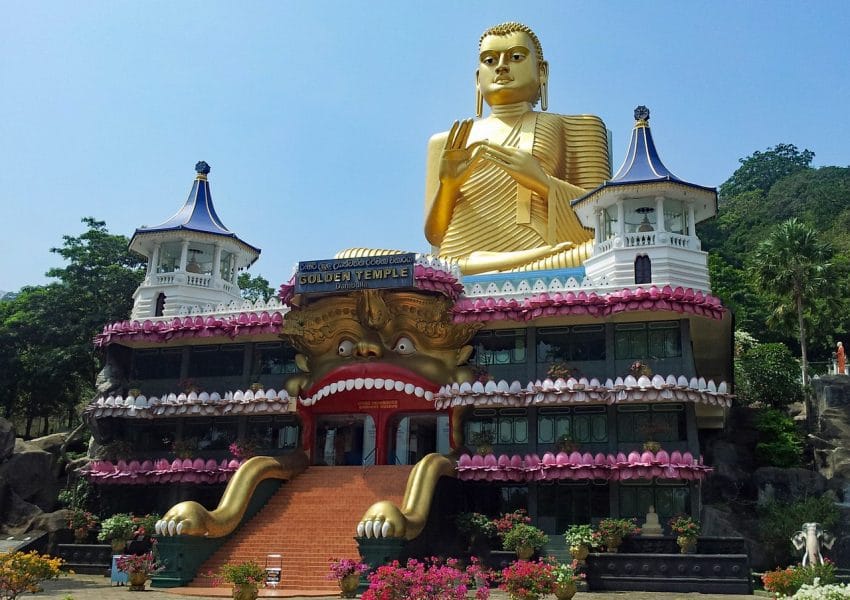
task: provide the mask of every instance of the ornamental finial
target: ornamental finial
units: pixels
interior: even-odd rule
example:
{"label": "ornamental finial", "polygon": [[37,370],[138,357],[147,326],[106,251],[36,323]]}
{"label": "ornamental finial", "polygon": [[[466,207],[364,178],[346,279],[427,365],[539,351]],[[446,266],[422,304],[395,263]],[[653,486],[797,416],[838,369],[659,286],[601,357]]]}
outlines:
{"label": "ornamental finial", "polygon": [[210,171],[210,166],[204,161],[198,161],[195,166],[195,171],[200,175],[207,176]]}
{"label": "ornamental finial", "polygon": [[634,117],[636,121],[643,121],[644,123],[648,123],[650,117],[650,113],[649,108],[643,105],[640,105],[635,108],[634,113]]}

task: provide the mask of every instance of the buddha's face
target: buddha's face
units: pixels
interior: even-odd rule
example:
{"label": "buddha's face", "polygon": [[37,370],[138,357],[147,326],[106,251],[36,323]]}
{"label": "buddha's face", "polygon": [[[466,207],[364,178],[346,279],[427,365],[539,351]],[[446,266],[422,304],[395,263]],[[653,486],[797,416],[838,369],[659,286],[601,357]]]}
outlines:
{"label": "buddha's face", "polygon": [[545,79],[545,64],[538,64],[533,41],[525,32],[518,31],[503,35],[487,35],[480,44],[479,67],[477,73],[477,84],[487,104],[491,106],[522,102],[536,102],[540,83]]}

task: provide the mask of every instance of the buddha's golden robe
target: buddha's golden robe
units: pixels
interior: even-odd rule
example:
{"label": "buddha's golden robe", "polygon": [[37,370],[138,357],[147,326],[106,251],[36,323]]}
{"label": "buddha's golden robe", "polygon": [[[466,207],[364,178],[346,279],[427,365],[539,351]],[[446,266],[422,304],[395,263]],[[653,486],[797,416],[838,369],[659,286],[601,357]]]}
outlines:
{"label": "buddha's golden robe", "polygon": [[[546,199],[518,184],[503,170],[488,162],[482,162],[463,185],[453,211],[451,220],[439,249],[439,255],[446,258],[461,259],[476,251],[510,252],[570,241],[577,246],[558,254],[520,266],[519,270],[558,268],[580,265],[591,254],[593,230],[582,226],[569,202],[611,177],[606,128],[602,121],[593,115],[567,116],[534,112],[524,114],[522,124],[513,130],[502,144],[530,151],[550,178],[550,191]],[[581,189],[569,186],[565,181]]]}

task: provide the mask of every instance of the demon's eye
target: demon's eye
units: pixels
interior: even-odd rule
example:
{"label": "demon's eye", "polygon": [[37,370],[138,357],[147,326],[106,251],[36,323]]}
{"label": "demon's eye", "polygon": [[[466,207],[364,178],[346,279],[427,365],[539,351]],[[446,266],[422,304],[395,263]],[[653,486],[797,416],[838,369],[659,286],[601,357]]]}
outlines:
{"label": "demon's eye", "polygon": [[354,348],[354,344],[351,340],[343,339],[339,344],[337,351],[338,355],[345,357],[351,356]]}
{"label": "demon's eye", "polygon": [[416,352],[416,348],[413,342],[409,338],[405,337],[400,337],[397,341],[393,349],[397,353],[403,355],[408,355]]}

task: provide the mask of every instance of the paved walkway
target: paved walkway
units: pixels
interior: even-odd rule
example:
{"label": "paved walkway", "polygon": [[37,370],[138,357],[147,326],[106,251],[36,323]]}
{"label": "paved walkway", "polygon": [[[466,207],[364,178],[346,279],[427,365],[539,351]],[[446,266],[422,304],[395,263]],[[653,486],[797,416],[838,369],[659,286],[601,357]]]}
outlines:
{"label": "paved walkway", "polygon": [[[186,592],[191,592],[191,597],[209,599],[231,597],[230,588],[182,588],[175,590],[149,589],[138,595],[129,596],[128,587],[112,587],[107,577],[88,575],[72,575],[44,583],[44,591],[34,595],[26,594],[24,598],[59,600],[179,600],[186,597]],[[709,595],[696,593],[618,592],[592,593],[580,592],[575,596],[575,600],[676,600],[683,599],[706,600],[736,600],[751,599],[757,596],[733,595]],[[286,597],[292,600],[332,600],[339,596],[319,596],[313,595],[293,596],[268,589],[263,589],[259,597]],[[492,600],[507,600],[507,593],[496,591],[491,594]],[[551,595],[548,600],[555,598]]]}

